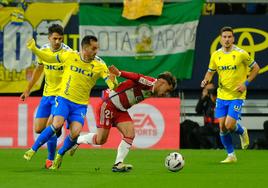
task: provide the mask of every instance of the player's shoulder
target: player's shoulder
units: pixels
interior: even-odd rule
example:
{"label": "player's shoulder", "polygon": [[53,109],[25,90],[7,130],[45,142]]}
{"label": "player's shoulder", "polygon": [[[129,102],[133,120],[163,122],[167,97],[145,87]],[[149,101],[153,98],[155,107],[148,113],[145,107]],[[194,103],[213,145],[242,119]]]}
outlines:
{"label": "player's shoulder", "polygon": [[239,46],[234,45],[233,48],[234,51],[240,53],[247,53],[244,49],[237,47]]}
{"label": "player's shoulder", "polygon": [[220,48],[218,49],[212,53],[211,57],[214,57],[222,53],[223,52],[222,48]]}
{"label": "player's shoulder", "polygon": [[61,46],[62,50],[67,51],[73,51],[69,46],[63,43],[62,44]]}
{"label": "player's shoulder", "polygon": [[76,50],[74,50],[70,48],[68,49],[64,49],[63,51],[63,48],[61,52],[65,54],[68,54],[76,56],[78,55],[79,57],[79,52]]}
{"label": "player's shoulder", "polygon": [[105,61],[101,58],[99,56],[95,56],[94,60],[101,64],[102,64],[106,65]]}
{"label": "player's shoulder", "polygon": [[48,43],[44,44],[40,47],[40,51],[41,50],[45,51],[50,50],[50,44]]}
{"label": "player's shoulder", "polygon": [[98,56],[95,56],[94,61],[95,66],[97,66],[101,68],[107,69],[107,66],[104,60]]}

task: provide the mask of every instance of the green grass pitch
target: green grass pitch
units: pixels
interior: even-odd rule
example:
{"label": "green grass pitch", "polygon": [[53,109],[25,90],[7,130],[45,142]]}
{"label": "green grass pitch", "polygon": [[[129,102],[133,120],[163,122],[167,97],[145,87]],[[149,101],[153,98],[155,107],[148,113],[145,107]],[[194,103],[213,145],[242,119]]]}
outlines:
{"label": "green grass pitch", "polygon": [[93,187],[100,188],[109,187],[128,188],[132,187],[139,188],[153,188],[160,187],[167,188],[172,187],[185,188],[198,187],[229,188],[236,187],[251,188],[268,187],[268,150],[249,150],[245,151],[239,150],[235,150],[239,161],[235,164],[221,164],[218,162],[226,157],[225,150],[180,150],[180,153],[184,156],[186,163],[183,169],[178,172],[170,172],[164,166],[164,160],[167,154],[171,152],[170,150],[131,150],[125,162],[133,164],[134,168],[131,172],[123,173],[114,173],[110,170],[116,156],[116,150],[98,149],[81,149],[72,157],[66,154],[60,169],[56,171],[45,170],[43,167],[47,152],[43,149],[39,151],[30,162],[26,161],[22,158],[23,154],[26,150],[18,149],[0,149],[0,188],[65,188],[70,187],[74,188]]}

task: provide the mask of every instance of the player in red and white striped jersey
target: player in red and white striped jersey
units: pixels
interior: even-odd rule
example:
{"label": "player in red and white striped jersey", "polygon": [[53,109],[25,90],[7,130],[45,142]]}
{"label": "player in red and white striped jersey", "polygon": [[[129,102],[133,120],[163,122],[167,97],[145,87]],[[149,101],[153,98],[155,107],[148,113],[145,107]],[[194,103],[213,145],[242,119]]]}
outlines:
{"label": "player in red and white striped jersey", "polygon": [[171,73],[167,72],[162,73],[158,75],[157,79],[152,77],[146,76],[132,72],[120,71],[114,66],[110,66],[109,69],[110,73],[116,76],[119,76],[127,79],[127,80],[119,84],[117,88],[113,90],[104,90],[102,98],[103,100],[99,106],[96,110],[97,114],[97,133],[90,133],[83,135],[79,136],[77,142],[78,144],[70,150],[70,154],[73,155],[79,144],[84,143],[88,144],[101,145],[105,143],[109,135],[110,128],[113,126],[119,130],[123,136],[122,140],[118,147],[117,155],[114,166],[112,168],[112,172],[123,172],[131,170],[133,167],[129,164],[124,164],[123,162],[126,157],[133,142],[135,135],[134,126],[131,118],[127,110],[132,106],[140,102],[146,98],[151,97],[163,97],[168,96],[168,94],[176,88],[176,80]]}

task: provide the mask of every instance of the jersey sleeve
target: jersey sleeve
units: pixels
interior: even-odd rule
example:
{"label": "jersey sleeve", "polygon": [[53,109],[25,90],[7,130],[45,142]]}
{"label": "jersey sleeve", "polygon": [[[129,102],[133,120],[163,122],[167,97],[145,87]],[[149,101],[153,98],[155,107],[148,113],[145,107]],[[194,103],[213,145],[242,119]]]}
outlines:
{"label": "jersey sleeve", "polygon": [[103,65],[102,67],[101,76],[105,81],[107,85],[109,88],[110,89],[112,90],[115,89],[116,85],[110,78],[109,80],[109,70],[106,65],[105,63],[101,64]]}
{"label": "jersey sleeve", "polygon": [[36,64],[41,65],[43,65],[43,63],[41,59],[37,57],[36,58]]}
{"label": "jersey sleeve", "polygon": [[132,80],[132,81],[137,82],[142,85],[147,86],[152,86],[155,80],[155,78],[150,77],[142,75],[143,74],[133,73],[134,72],[121,71],[121,75],[120,76],[124,78]]}
{"label": "jersey sleeve", "polygon": [[214,52],[211,56],[208,69],[209,72],[215,72],[217,68],[215,61],[216,52]]}
{"label": "jersey sleeve", "polygon": [[243,51],[242,53],[243,61],[248,67],[252,68],[255,63],[255,62],[246,51]]}
{"label": "jersey sleeve", "polygon": [[63,51],[65,52],[58,53],[56,56],[57,62],[60,63],[64,63],[68,58],[71,54],[73,52],[69,51]]}

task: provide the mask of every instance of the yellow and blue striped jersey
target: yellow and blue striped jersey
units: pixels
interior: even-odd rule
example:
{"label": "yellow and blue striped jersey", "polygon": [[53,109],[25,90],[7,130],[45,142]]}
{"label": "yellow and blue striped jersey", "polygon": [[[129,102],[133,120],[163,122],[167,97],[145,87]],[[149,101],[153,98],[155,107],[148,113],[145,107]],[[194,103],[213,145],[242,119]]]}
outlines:
{"label": "yellow and blue striped jersey", "polygon": [[[60,89],[60,85],[63,73],[63,65],[57,64],[48,64],[39,59],[37,60],[38,64],[45,66],[44,67],[45,83],[43,93],[44,96],[54,96],[58,95]],[[51,44],[46,44],[41,47],[41,50],[46,52],[52,55],[60,53],[67,51],[71,51],[71,48],[68,46],[62,43],[61,47],[60,49],[56,51],[52,51],[50,45]]]}
{"label": "yellow and blue striped jersey", "polygon": [[88,102],[91,90],[94,86],[99,78],[103,78],[109,86],[108,81],[109,71],[106,65],[103,60],[96,56],[95,59],[90,62],[83,61],[79,53],[74,51],[71,52],[59,53],[57,56],[57,60],[64,65],[64,73],[62,79],[61,85],[61,89],[59,93],[59,96],[63,97],[75,103],[80,104],[88,104]]}
{"label": "yellow and blue striped jersey", "polygon": [[246,99],[246,90],[242,93],[236,91],[237,87],[242,83],[246,81],[247,78],[248,68],[252,68],[255,63],[255,61],[251,58],[247,52],[241,49],[234,45],[230,52],[223,52],[222,48],[214,52],[211,57],[208,71],[215,71],[219,74],[218,84],[217,97],[224,100],[242,99]]}

